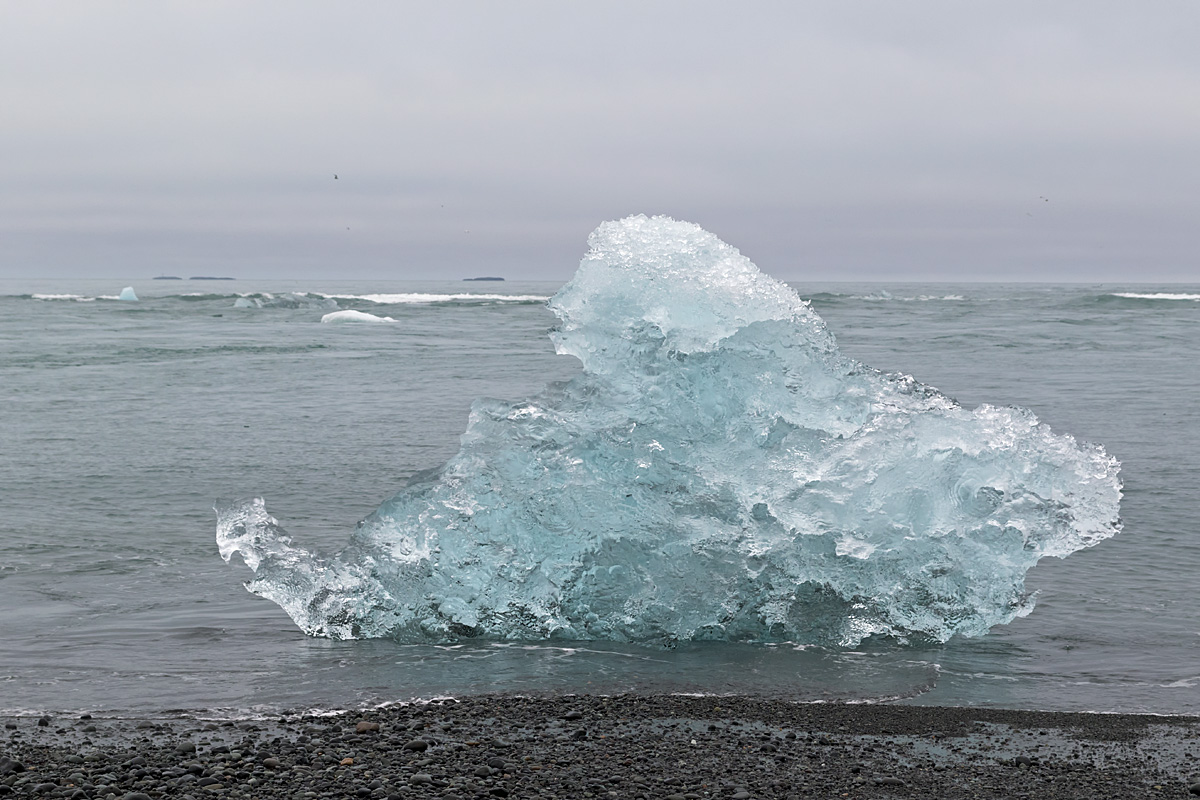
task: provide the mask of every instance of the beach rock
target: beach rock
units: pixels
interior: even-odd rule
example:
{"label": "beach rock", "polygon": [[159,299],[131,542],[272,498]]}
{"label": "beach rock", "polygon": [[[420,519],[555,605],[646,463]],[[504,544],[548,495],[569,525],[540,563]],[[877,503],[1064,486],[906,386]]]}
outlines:
{"label": "beach rock", "polygon": [[429,743],[421,739],[415,739],[406,743],[403,747],[404,750],[409,750],[417,752],[423,752],[428,749]]}
{"label": "beach rock", "polygon": [[364,721],[359,721],[356,725],[356,733],[377,732],[381,729],[379,723]]}
{"label": "beach rock", "polygon": [[[177,755],[175,734],[134,734],[135,719],[103,725],[104,737],[89,744],[77,728],[41,741],[0,741],[0,797],[122,799],[126,793],[162,798],[252,800],[320,800],[324,797],[486,800],[518,797],[675,800],[759,800],[854,795],[864,800],[917,793],[924,800],[960,800],[965,797],[1092,798],[1144,797],[1141,787],[1160,784],[1162,774],[1177,774],[1172,796],[1164,784],[1162,796],[1200,797],[1200,780],[1186,754],[1164,751],[1146,761],[1135,760],[1133,742],[1145,741],[1145,721],[1135,718],[966,709],[923,709],[826,705],[807,707],[748,698],[722,698],[718,709],[711,699],[622,697],[540,700],[494,697],[460,702],[453,717],[405,707],[371,713],[386,734],[358,734],[355,712],[321,724],[324,731],[303,732],[310,719],[294,719],[285,730],[272,721],[256,736],[242,725],[196,741],[196,756]],[[1036,754],[1016,739],[1020,732],[980,733],[980,750],[952,742],[938,758],[904,766],[908,736],[930,743],[938,730],[969,730],[974,719],[1003,726],[1031,719],[1064,731],[1078,731],[1081,743],[1099,742],[1121,762],[1101,775],[1084,768],[1078,756],[1061,761],[1077,744],[1045,744]],[[401,732],[415,714],[426,722],[428,752],[401,749],[412,734]],[[569,738],[575,727],[561,721],[568,710],[581,710],[589,738],[576,742]],[[875,734],[881,722],[907,741],[890,743]],[[513,740],[509,750],[492,746],[501,732]],[[1027,753],[1031,766],[1018,770],[1016,754]],[[805,744],[785,744],[789,728]],[[779,751],[764,758],[763,744],[775,744]],[[281,762],[276,771],[263,763],[269,758]],[[829,746],[813,746],[823,736]]]}
{"label": "beach rock", "polygon": [[1200,796],[1200,780],[1189,785],[1188,789],[1190,794]]}

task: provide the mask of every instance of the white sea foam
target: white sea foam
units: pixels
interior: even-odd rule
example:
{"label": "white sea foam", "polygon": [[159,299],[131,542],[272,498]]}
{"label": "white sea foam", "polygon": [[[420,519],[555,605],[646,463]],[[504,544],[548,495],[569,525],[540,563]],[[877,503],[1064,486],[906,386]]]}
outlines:
{"label": "white sea foam", "polygon": [[1110,296],[1134,299],[1159,300],[1186,301],[1191,301],[1195,302],[1200,301],[1200,294],[1176,293],[1144,293],[1119,292],[1115,293],[1111,293]]}
{"label": "white sea foam", "polygon": [[71,294],[47,294],[35,293],[30,296],[34,299],[46,301],[66,301],[89,302],[93,301],[97,298]]}
{"label": "white sea foam", "polygon": [[492,303],[527,303],[544,302],[548,300],[549,296],[460,293],[445,294],[435,293],[382,293],[378,294],[350,295],[336,294],[319,296],[335,298],[341,300],[361,300],[379,304],[421,304],[463,302]]}
{"label": "white sea foam", "polygon": [[354,310],[342,310],[325,314],[321,319],[321,323],[347,323],[368,322],[372,323],[389,322],[396,321],[390,317],[382,317],[365,312]]}
{"label": "white sea foam", "polygon": [[1197,682],[1200,681],[1200,676],[1194,676],[1194,677],[1177,680],[1166,684],[1160,684],[1164,688],[1196,688]]}
{"label": "white sea foam", "polygon": [[847,298],[852,300],[875,301],[921,302],[940,301],[961,301],[966,298],[960,294],[939,295],[897,296],[885,291],[879,293],[867,295],[851,295]]}

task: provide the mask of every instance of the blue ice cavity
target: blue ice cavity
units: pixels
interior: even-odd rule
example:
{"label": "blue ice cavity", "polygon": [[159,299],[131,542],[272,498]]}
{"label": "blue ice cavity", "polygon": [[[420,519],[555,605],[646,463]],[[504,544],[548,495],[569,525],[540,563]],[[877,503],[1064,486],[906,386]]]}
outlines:
{"label": "blue ice cavity", "polygon": [[129,286],[122,289],[118,299],[124,301],[138,301],[138,298],[132,286]]}
{"label": "blue ice cavity", "polygon": [[1034,602],[1023,586],[1026,571],[1045,556],[1064,557],[1119,532],[1119,463],[1101,449],[1052,432],[1027,410],[984,405],[971,411],[906,375],[882,373],[841,355],[822,320],[786,285],[763,274],[738,251],[695,225],[662,217],[638,216],[603,224],[593,233],[578,272],[548,303],[561,324],[551,337],[558,352],[581,360],[583,374],[525,401],[476,400],[458,453],[441,468],[418,477],[357,526],[346,549],[328,558],[294,546],[260,499],[219,506],[217,539],[223,559],[238,553],[255,574],[248,589],[279,604],[308,634],[340,638],[391,636],[413,642],[475,636],[515,639],[599,639],[669,644],[680,640],[795,641],[851,646],[872,635],[941,642],[956,634],[976,635],[1030,612]]}

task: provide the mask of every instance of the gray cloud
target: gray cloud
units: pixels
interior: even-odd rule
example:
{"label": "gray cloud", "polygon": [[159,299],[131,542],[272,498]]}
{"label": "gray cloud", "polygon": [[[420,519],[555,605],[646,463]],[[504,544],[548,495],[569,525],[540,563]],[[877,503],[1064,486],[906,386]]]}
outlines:
{"label": "gray cloud", "polygon": [[1200,54],[1194,44],[1200,7],[1182,0],[1135,8],[1113,3],[830,2],[826,3],[454,3],[154,2],[102,4],[51,1],[0,7],[0,275],[112,276],[203,269],[247,276],[425,278],[500,271],[513,277],[566,278],[595,223],[632,212],[664,213],[698,222],[739,247],[774,275],[810,279],[1194,280],[1197,248],[1195,176],[1200,165]]}

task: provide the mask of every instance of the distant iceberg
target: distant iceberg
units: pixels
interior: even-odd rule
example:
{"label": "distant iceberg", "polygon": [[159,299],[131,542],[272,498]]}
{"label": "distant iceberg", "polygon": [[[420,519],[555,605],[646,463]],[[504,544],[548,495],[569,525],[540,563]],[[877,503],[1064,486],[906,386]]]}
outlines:
{"label": "distant iceberg", "polygon": [[390,317],[382,317],[365,312],[354,310],[342,310],[323,315],[321,319],[321,323],[344,323],[369,322],[373,323],[388,322],[396,321]]}
{"label": "distant iceberg", "polygon": [[[739,252],[694,224],[639,216],[600,225],[576,275],[548,303],[561,324],[551,335],[558,352],[581,360],[583,374],[525,401],[476,400],[458,454],[438,470],[420,475],[358,526],[344,551],[327,558],[295,546],[259,499],[218,505],[217,543],[224,560],[238,553],[255,574],[247,588],[278,603],[308,634],[338,638],[391,636],[404,641],[444,641],[467,637],[511,639],[598,639],[669,644],[685,640],[790,641],[852,646],[871,636],[942,642],[957,634],[977,635],[1032,611],[1024,575],[1043,556],[1064,557],[1119,532],[1119,463],[1102,449],[1053,432],[1027,410],[984,405],[971,411],[906,375],[886,374],[841,355],[823,321],[786,285],[763,274]],[[323,318],[353,319],[345,310]]]}
{"label": "distant iceberg", "polygon": [[118,299],[124,301],[138,301],[138,298],[132,286],[122,288]]}

